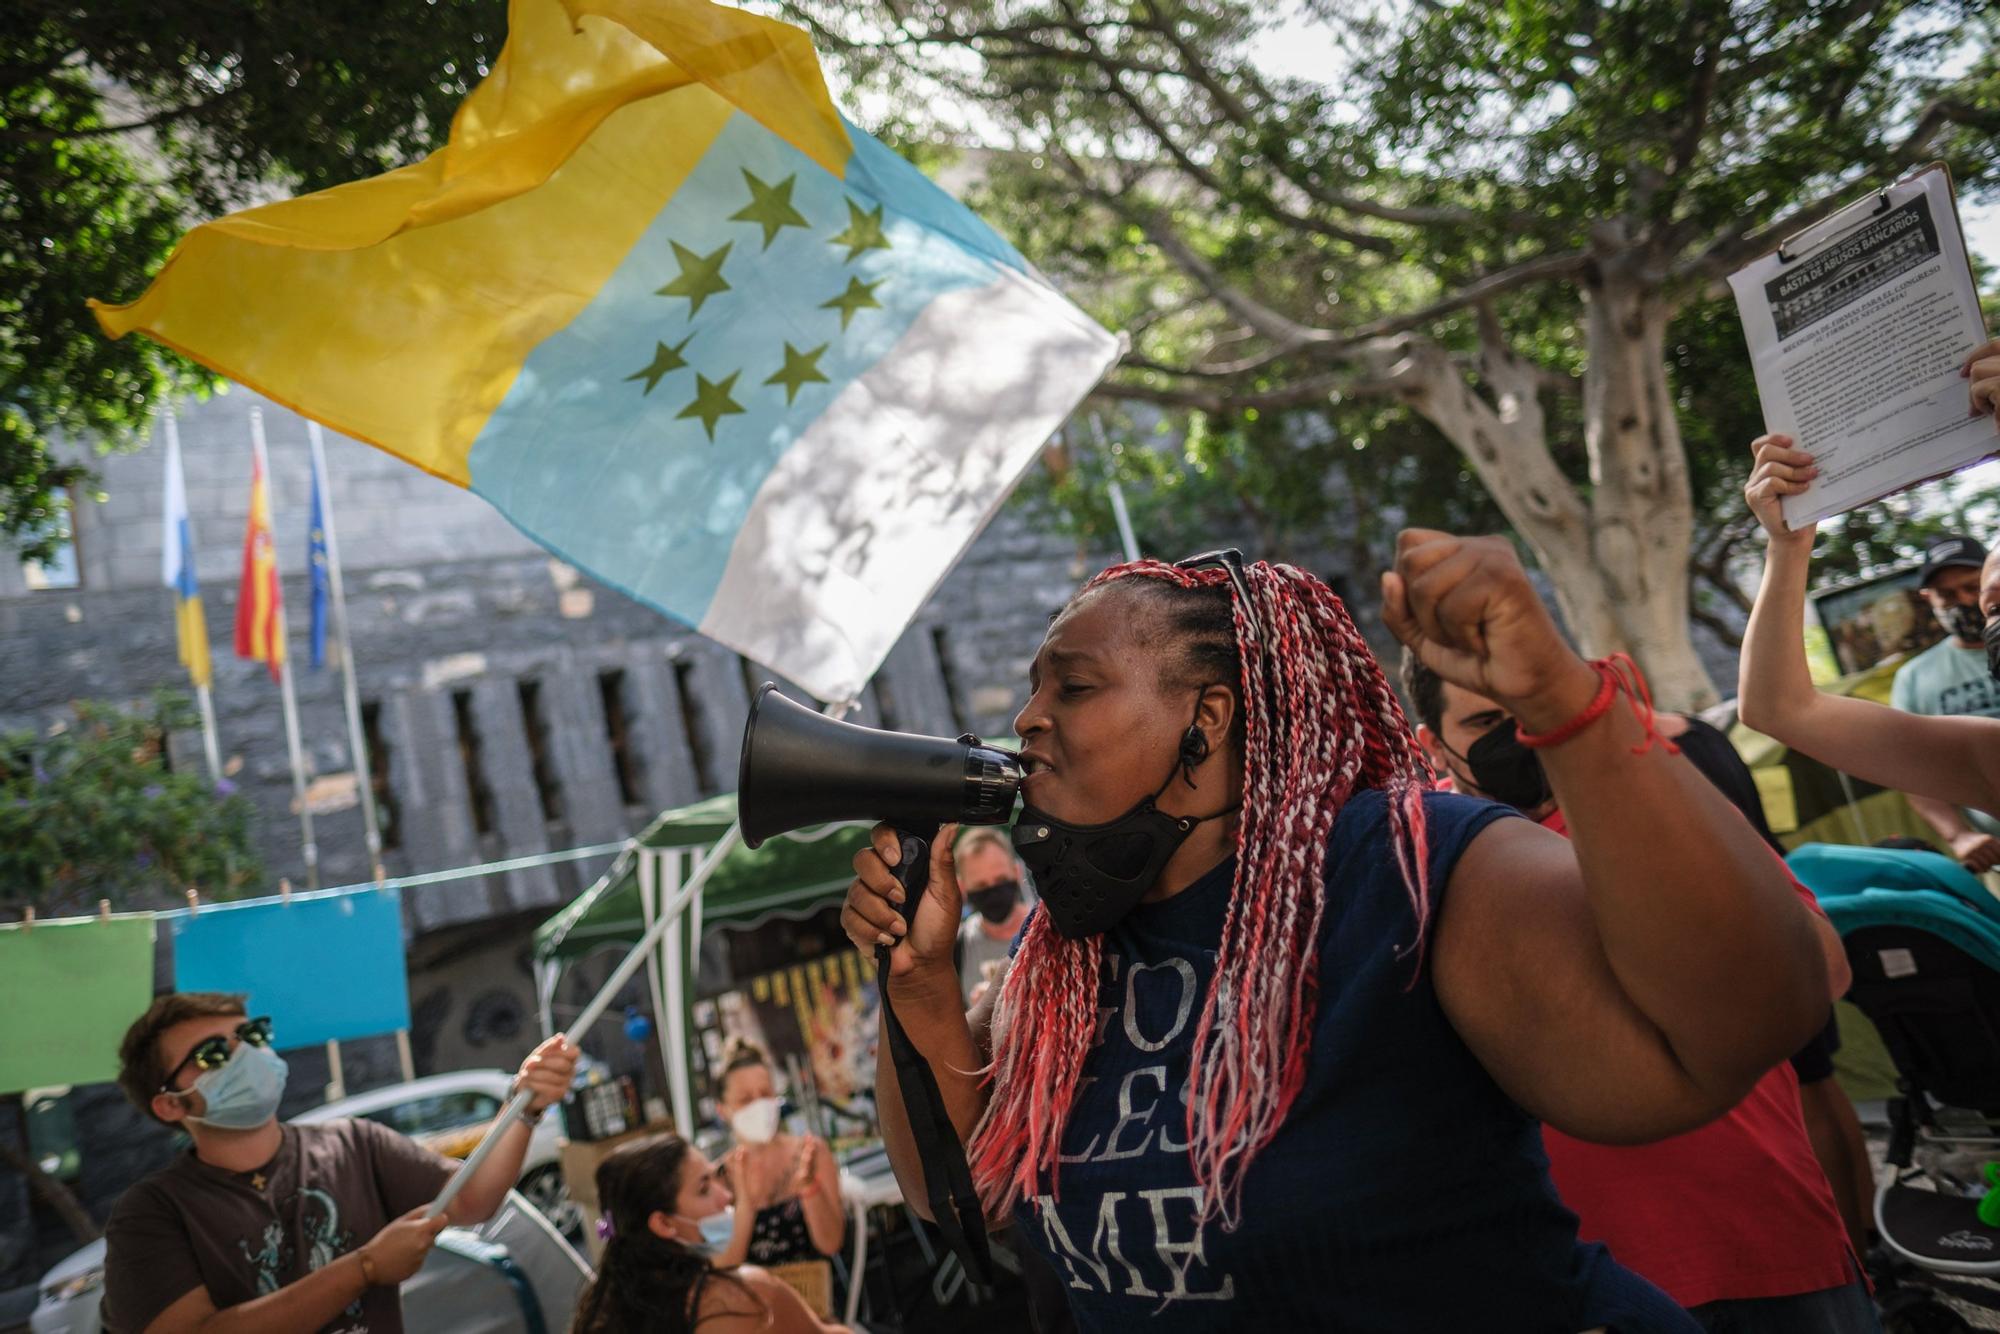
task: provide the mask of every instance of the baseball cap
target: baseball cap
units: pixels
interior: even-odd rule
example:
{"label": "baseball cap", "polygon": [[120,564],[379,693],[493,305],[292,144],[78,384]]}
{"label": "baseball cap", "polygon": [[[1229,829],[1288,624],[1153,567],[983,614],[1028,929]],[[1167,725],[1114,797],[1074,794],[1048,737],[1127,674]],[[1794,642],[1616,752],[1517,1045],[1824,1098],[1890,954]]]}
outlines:
{"label": "baseball cap", "polygon": [[1927,586],[1936,575],[1947,568],[1958,567],[1982,568],[1988,554],[1987,549],[1972,537],[1961,535],[1952,535],[1937,539],[1926,547],[1920,577],[1920,586]]}

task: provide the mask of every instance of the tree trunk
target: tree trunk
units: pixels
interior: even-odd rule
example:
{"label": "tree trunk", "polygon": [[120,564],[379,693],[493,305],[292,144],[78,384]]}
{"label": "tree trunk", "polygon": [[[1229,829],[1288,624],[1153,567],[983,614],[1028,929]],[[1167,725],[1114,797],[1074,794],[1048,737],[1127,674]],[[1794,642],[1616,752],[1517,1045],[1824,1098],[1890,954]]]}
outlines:
{"label": "tree trunk", "polygon": [[[63,1182],[49,1175],[20,1146],[0,1138],[0,1162],[25,1177],[33,1191],[43,1199],[68,1225],[80,1246],[99,1239],[101,1232],[87,1211]],[[22,1112],[24,1128],[26,1111],[24,1106]]]}
{"label": "tree trunk", "polygon": [[1659,704],[1672,709],[1698,709],[1717,702],[1717,692],[1693,647],[1690,605],[1693,505],[1685,453],[1665,369],[1664,340],[1672,309],[1656,287],[1622,277],[1619,267],[1609,266],[1585,288],[1586,370],[1584,388],[1586,444],[1591,466],[1591,546],[1602,595],[1620,631],[1617,647],[1639,662]]}
{"label": "tree trunk", "polygon": [[1666,379],[1663,350],[1669,307],[1656,291],[1602,279],[1587,291],[1586,437],[1593,485],[1589,502],[1562,473],[1549,449],[1537,368],[1509,349],[1491,312],[1482,312],[1479,375],[1491,398],[1477,394],[1436,345],[1415,339],[1396,346],[1403,358],[1383,375],[1400,399],[1433,423],[1458,448],[1549,578],[1568,628],[1586,657],[1628,652],[1643,670],[1658,705],[1689,710],[1713,704],[1718,696],[1692,645],[1689,607],[1692,501],[1686,463]]}

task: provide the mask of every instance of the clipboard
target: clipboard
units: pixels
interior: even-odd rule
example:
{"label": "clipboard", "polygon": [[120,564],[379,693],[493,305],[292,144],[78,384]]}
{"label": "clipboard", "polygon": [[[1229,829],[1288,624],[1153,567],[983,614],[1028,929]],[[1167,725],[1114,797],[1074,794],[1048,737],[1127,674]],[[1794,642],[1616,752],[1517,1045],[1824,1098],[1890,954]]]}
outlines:
{"label": "clipboard", "polygon": [[[1951,173],[1943,162],[1929,162],[1790,233],[1729,275],[1756,375],[1767,430],[1789,435],[1823,458],[1823,475],[1806,494],[1785,498],[1786,523],[1794,528],[1822,520],[2000,455],[2000,440],[1987,422],[1983,436],[1967,425],[1962,398],[1953,421],[1940,414],[1939,374],[1933,359],[1917,365],[1908,354],[1933,333],[1904,316],[1921,308],[1904,295],[1918,271],[1942,264],[1924,283],[1949,295],[1953,339],[1970,332],[1968,351],[1989,339]],[[1833,382],[1802,373],[1810,349],[1842,339],[1854,340]],[[1852,389],[1888,364],[1896,367],[1878,398],[1857,404]],[[1927,428],[1897,435],[1897,405],[1921,401]],[[1878,330],[1878,342],[1869,344],[1857,329]],[[1838,399],[1840,412],[1825,410]]]}

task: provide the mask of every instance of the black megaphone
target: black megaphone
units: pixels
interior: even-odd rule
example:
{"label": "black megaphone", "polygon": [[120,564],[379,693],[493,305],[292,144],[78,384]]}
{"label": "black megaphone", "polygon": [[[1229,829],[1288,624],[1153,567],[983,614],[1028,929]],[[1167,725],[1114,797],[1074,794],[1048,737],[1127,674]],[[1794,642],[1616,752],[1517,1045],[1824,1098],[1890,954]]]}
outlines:
{"label": "black megaphone", "polygon": [[1000,824],[1010,820],[1022,770],[1017,755],[985,745],[969,734],[956,740],[873,729],[834,720],[786,697],[768,682],[757,691],[745,730],[739,767],[739,813],[745,844],[754,850],[770,837],[800,828],[842,820],[885,820],[927,841],[943,823]]}
{"label": "black megaphone", "polygon": [[[911,918],[927,887],[931,845],[942,823],[999,824],[1009,820],[1023,772],[1017,755],[984,745],[969,734],[956,740],[884,731],[837,721],[790,700],[768,682],[757,692],[746,727],[739,767],[738,814],[744,841],[752,850],[774,835],[835,820],[890,820],[901,838],[896,873],[904,888],[903,915]],[[907,1122],[922,1162],[930,1214],[978,1290],[990,1293],[995,1274],[983,1215],[961,1144],[932,1071],[898,1021],[887,986],[878,991],[881,1020]],[[889,949],[879,946],[875,956],[880,977],[891,975]]]}

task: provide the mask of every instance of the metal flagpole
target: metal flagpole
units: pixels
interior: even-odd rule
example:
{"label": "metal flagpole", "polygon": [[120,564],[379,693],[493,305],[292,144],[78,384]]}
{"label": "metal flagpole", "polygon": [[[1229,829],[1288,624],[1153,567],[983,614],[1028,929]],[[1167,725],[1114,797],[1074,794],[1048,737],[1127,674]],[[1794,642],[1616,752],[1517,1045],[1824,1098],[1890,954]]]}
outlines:
{"label": "metal flagpole", "polygon": [[[616,995],[654,951],[670,925],[678,920],[715,870],[741,841],[741,824],[733,822],[639,940],[605,982],[600,991],[566,1029],[567,1034],[588,1034]],[[524,1088],[516,1092],[464,1164],[448,1180],[428,1211],[433,1218],[444,1211],[532,1100],[532,1093]]]}
{"label": "metal flagpole", "polygon": [[[202,725],[204,750],[212,782],[219,783],[223,777],[211,688],[207,683],[196,684],[196,693]],[[181,448],[176,411],[169,406],[164,417],[165,431],[170,451],[177,467],[180,463]],[[176,533],[163,533],[163,541],[170,542],[176,541]]]}
{"label": "metal flagpole", "polygon": [[1128,562],[1140,560],[1141,556],[1121,486],[1115,474],[1115,456],[1109,447],[1099,414],[1093,412],[1089,417],[1097,445],[1104,453],[1108,463],[1112,465],[1107,471],[1109,495],[1125,558]]}
{"label": "metal flagpole", "polygon": [[313,472],[321,498],[321,518],[327,559],[333,623],[340,659],[350,752],[355,770],[371,870],[378,883],[384,878],[381,856],[382,848],[377,809],[372,788],[372,769],[364,731],[349,630],[331,493],[324,457],[322,429],[318,421],[307,420]]}
{"label": "metal flagpole", "polygon": [[[635,972],[653,956],[667,932],[695,902],[709,878],[741,841],[741,817],[732,823],[660,909],[659,914],[603,984],[599,992],[565,1030],[567,1035],[587,1034]],[[427,1212],[433,1218],[444,1211],[515,1121],[522,1115],[533,1095],[523,1088],[515,1093],[460,1169],[451,1176]],[[823,712],[836,718],[853,707],[853,701],[826,705]],[[652,851],[640,846],[638,856],[643,859]]]}
{"label": "metal flagpole", "polygon": [[[292,771],[294,791],[302,829],[303,853],[309,890],[319,889],[318,856],[311,813],[307,803],[303,752],[296,703],[291,657],[287,647],[281,663],[280,680],[284,717]],[[275,563],[275,503],[273,481],[268,461],[263,419],[260,407],[252,406],[250,416],[255,457],[264,479],[266,502],[273,514],[272,527],[273,557]],[[280,596],[274,609],[277,618],[276,637],[282,645],[287,637],[283,600]]]}

